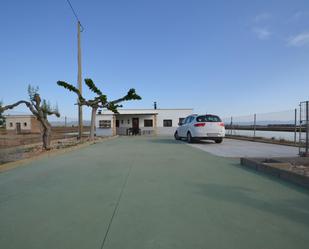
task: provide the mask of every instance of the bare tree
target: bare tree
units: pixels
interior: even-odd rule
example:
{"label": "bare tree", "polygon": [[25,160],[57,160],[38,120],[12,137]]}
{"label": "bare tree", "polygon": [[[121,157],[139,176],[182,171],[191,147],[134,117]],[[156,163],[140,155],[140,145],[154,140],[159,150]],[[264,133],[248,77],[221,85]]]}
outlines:
{"label": "bare tree", "polygon": [[[4,114],[0,112],[0,127],[6,126],[5,125],[5,116],[2,115]],[[4,102],[0,101],[0,107],[4,104],[2,103]]]}
{"label": "bare tree", "polygon": [[88,78],[89,79],[85,79],[85,82],[88,87],[91,91],[97,95],[97,96],[92,99],[88,100],[87,100],[83,97],[78,89],[71,84],[68,83],[63,81],[59,81],[56,83],[60,86],[64,87],[64,88],[77,94],[79,101],[78,105],[84,105],[92,108],[91,119],[90,140],[94,139],[95,126],[96,114],[98,108],[105,108],[115,113],[119,113],[118,112],[117,108],[123,106],[118,104],[124,101],[135,100],[140,100],[141,98],[140,96],[136,94],[135,89],[130,89],[126,95],[118,99],[111,101],[107,101],[107,96],[102,93],[97,87],[92,80]]}
{"label": "bare tree", "polygon": [[21,100],[19,101],[10,105],[2,106],[0,103],[0,114],[7,110],[12,109],[22,104],[25,104],[31,112],[37,119],[41,124],[42,126],[42,132],[43,148],[47,150],[51,149],[50,148],[51,138],[51,125],[48,120],[47,117],[50,115],[55,115],[60,118],[60,115],[57,107],[52,108],[49,102],[48,102],[44,99],[42,100],[38,92],[38,87],[35,88],[29,85],[28,88],[28,92],[30,100],[31,101]]}

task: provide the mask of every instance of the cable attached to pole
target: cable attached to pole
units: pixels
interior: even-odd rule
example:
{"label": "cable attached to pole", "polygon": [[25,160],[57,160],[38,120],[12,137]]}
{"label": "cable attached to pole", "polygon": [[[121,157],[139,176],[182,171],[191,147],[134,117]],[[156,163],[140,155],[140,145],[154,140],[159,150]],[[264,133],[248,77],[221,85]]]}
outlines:
{"label": "cable attached to pole", "polygon": [[79,26],[80,24],[81,30],[80,32],[83,32],[84,30],[84,28],[79,19],[78,16],[71,3],[70,0],[66,0],[71,9],[73,14],[78,22]]}

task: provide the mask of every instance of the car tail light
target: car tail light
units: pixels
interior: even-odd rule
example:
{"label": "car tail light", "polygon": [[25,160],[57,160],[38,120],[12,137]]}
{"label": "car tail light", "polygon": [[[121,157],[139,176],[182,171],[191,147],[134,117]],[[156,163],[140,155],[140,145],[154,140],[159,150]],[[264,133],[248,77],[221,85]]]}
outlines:
{"label": "car tail light", "polygon": [[217,125],[224,127],[225,126],[223,122],[221,122]]}
{"label": "car tail light", "polygon": [[196,127],[203,127],[207,124],[205,123],[197,123],[193,125]]}

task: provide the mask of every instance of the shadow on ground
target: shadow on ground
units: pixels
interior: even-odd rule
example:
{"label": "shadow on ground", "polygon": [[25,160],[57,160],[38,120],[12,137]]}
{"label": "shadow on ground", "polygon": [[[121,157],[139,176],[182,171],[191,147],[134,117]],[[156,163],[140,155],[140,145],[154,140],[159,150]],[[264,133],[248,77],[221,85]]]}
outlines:
{"label": "shadow on ground", "polygon": [[207,198],[208,198],[233,204],[246,206],[260,211],[270,213],[274,215],[280,216],[290,220],[302,224],[309,228],[309,205],[308,201],[300,199],[272,200],[265,200],[256,198],[256,190],[246,187],[242,187],[230,185],[216,184],[208,184],[193,184],[193,188],[197,189],[197,193]]}
{"label": "shadow on ground", "polygon": [[[182,142],[187,143],[187,141],[185,140],[176,140],[173,138],[172,137],[170,138],[166,137],[168,138],[161,138],[150,140],[152,142],[157,143],[172,144],[176,144]],[[196,141],[195,141],[191,144],[217,144],[213,141],[207,140],[198,140]]]}
{"label": "shadow on ground", "polygon": [[213,141],[209,140],[196,140],[198,141],[194,141],[193,144],[217,144]]}

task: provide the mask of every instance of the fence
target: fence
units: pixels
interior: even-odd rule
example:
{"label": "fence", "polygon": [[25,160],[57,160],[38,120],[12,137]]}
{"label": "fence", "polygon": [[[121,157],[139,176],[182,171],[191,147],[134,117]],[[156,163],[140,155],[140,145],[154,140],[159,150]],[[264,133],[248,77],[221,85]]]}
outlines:
{"label": "fence", "polygon": [[276,112],[262,113],[253,113],[248,115],[240,116],[232,116],[224,118],[223,121],[225,122],[227,135],[234,136],[245,136],[255,138],[259,137],[268,139],[294,142],[296,144],[298,141],[298,136],[297,136],[300,131],[299,119],[298,115],[299,109],[291,109],[293,110],[288,110]]}
{"label": "fence", "polygon": [[305,101],[300,103],[299,114],[299,154],[302,156],[309,156],[309,101]]}
{"label": "fence", "polygon": [[[38,143],[42,142],[41,127],[39,126],[29,118],[26,118],[31,114],[27,112],[10,111],[5,113],[4,112],[7,122],[4,127],[0,127],[0,149],[8,148],[23,145]],[[52,126],[52,140],[59,140],[75,138],[78,136],[78,119],[70,117],[62,116],[58,118],[54,116],[51,116],[47,118]],[[83,123],[84,127],[83,131],[84,135],[88,135],[90,130],[90,121],[84,119]]]}

